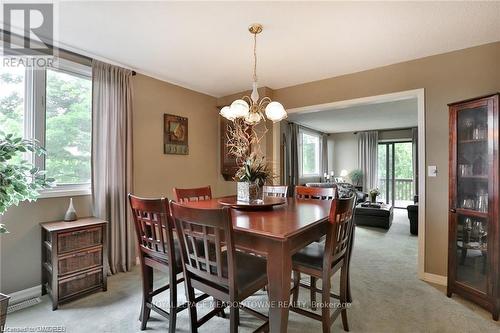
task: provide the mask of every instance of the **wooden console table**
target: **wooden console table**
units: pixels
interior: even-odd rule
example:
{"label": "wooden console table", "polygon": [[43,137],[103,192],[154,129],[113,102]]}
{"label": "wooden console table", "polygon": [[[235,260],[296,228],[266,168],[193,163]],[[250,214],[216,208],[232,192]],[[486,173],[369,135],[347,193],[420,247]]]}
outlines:
{"label": "wooden console table", "polygon": [[106,234],[107,221],[90,217],[70,222],[51,222],[41,223],[42,257],[42,295],[48,293],[52,300],[53,310],[57,309],[59,304],[73,300],[82,296],[99,290],[106,291],[107,287],[107,276],[104,261],[107,257]]}

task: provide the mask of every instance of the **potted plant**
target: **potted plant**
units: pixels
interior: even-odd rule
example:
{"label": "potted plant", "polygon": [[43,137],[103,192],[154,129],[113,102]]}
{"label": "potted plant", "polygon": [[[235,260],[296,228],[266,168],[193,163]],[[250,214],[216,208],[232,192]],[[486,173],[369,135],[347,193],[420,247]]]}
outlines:
{"label": "potted plant", "polygon": [[370,198],[370,202],[372,203],[376,203],[376,199],[377,197],[380,193],[378,189],[379,188],[373,188],[375,189],[371,189],[369,193]]}
{"label": "potted plant", "polygon": [[[4,135],[4,133],[0,132],[0,222],[2,216],[8,208],[14,205],[18,205],[22,201],[27,200],[32,201],[37,199],[39,190],[50,186],[54,180],[45,177],[45,171],[41,170],[22,158],[25,153],[30,152],[38,156],[45,155],[45,150],[38,145],[36,141],[22,139],[11,134]],[[5,323],[8,304],[9,296],[0,293],[0,331],[3,331]],[[5,225],[0,223],[0,236],[9,232]]]}
{"label": "potted plant", "polygon": [[273,178],[272,168],[267,164],[265,158],[258,156],[253,152],[245,161],[236,173],[235,178],[237,182],[237,197],[238,201],[253,202],[257,202],[263,198],[262,188],[264,184]]}
{"label": "potted plant", "polygon": [[363,171],[360,169],[356,169],[350,172],[349,177],[350,178],[353,185],[356,186],[361,186],[363,181]]}

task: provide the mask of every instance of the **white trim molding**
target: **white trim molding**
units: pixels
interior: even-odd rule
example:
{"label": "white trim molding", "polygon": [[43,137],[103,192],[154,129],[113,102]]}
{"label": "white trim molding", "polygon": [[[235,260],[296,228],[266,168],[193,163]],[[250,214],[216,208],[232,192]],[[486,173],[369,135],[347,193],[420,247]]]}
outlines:
{"label": "white trim molding", "polygon": [[447,286],[447,277],[445,276],[429,273],[424,273],[423,276],[422,280],[426,282],[432,283],[444,286]]}

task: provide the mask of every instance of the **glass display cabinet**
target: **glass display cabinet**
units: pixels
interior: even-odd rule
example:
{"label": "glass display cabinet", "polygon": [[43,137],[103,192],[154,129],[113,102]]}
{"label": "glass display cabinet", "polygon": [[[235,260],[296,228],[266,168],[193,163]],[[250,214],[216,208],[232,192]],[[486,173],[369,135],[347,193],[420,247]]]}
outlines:
{"label": "glass display cabinet", "polygon": [[499,286],[500,282],[499,211],[499,163],[498,159],[499,147],[499,118],[498,111],[499,95],[495,94],[470,100],[449,104],[450,141],[449,176],[449,236],[447,296],[450,297],[455,293],[476,303],[490,311],[495,321],[499,318],[500,299]]}

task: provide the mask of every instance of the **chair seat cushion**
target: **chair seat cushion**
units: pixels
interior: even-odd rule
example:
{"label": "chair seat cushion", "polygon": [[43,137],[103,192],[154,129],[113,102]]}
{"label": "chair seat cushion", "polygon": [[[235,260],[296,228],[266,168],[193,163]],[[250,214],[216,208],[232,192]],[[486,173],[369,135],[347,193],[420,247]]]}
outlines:
{"label": "chair seat cushion", "polygon": [[[240,251],[235,251],[236,269],[236,280],[238,293],[241,293],[245,291],[253,285],[263,285],[255,288],[258,290],[267,283],[267,263],[266,259],[255,255],[251,255]],[[227,252],[222,253],[223,269],[223,276],[228,276],[227,256]]]}
{"label": "chair seat cushion", "polygon": [[323,242],[316,242],[311,244],[300,250],[300,251],[293,255],[292,259],[293,265],[297,265],[304,266],[310,268],[321,270],[323,266],[324,249],[325,245]]}

